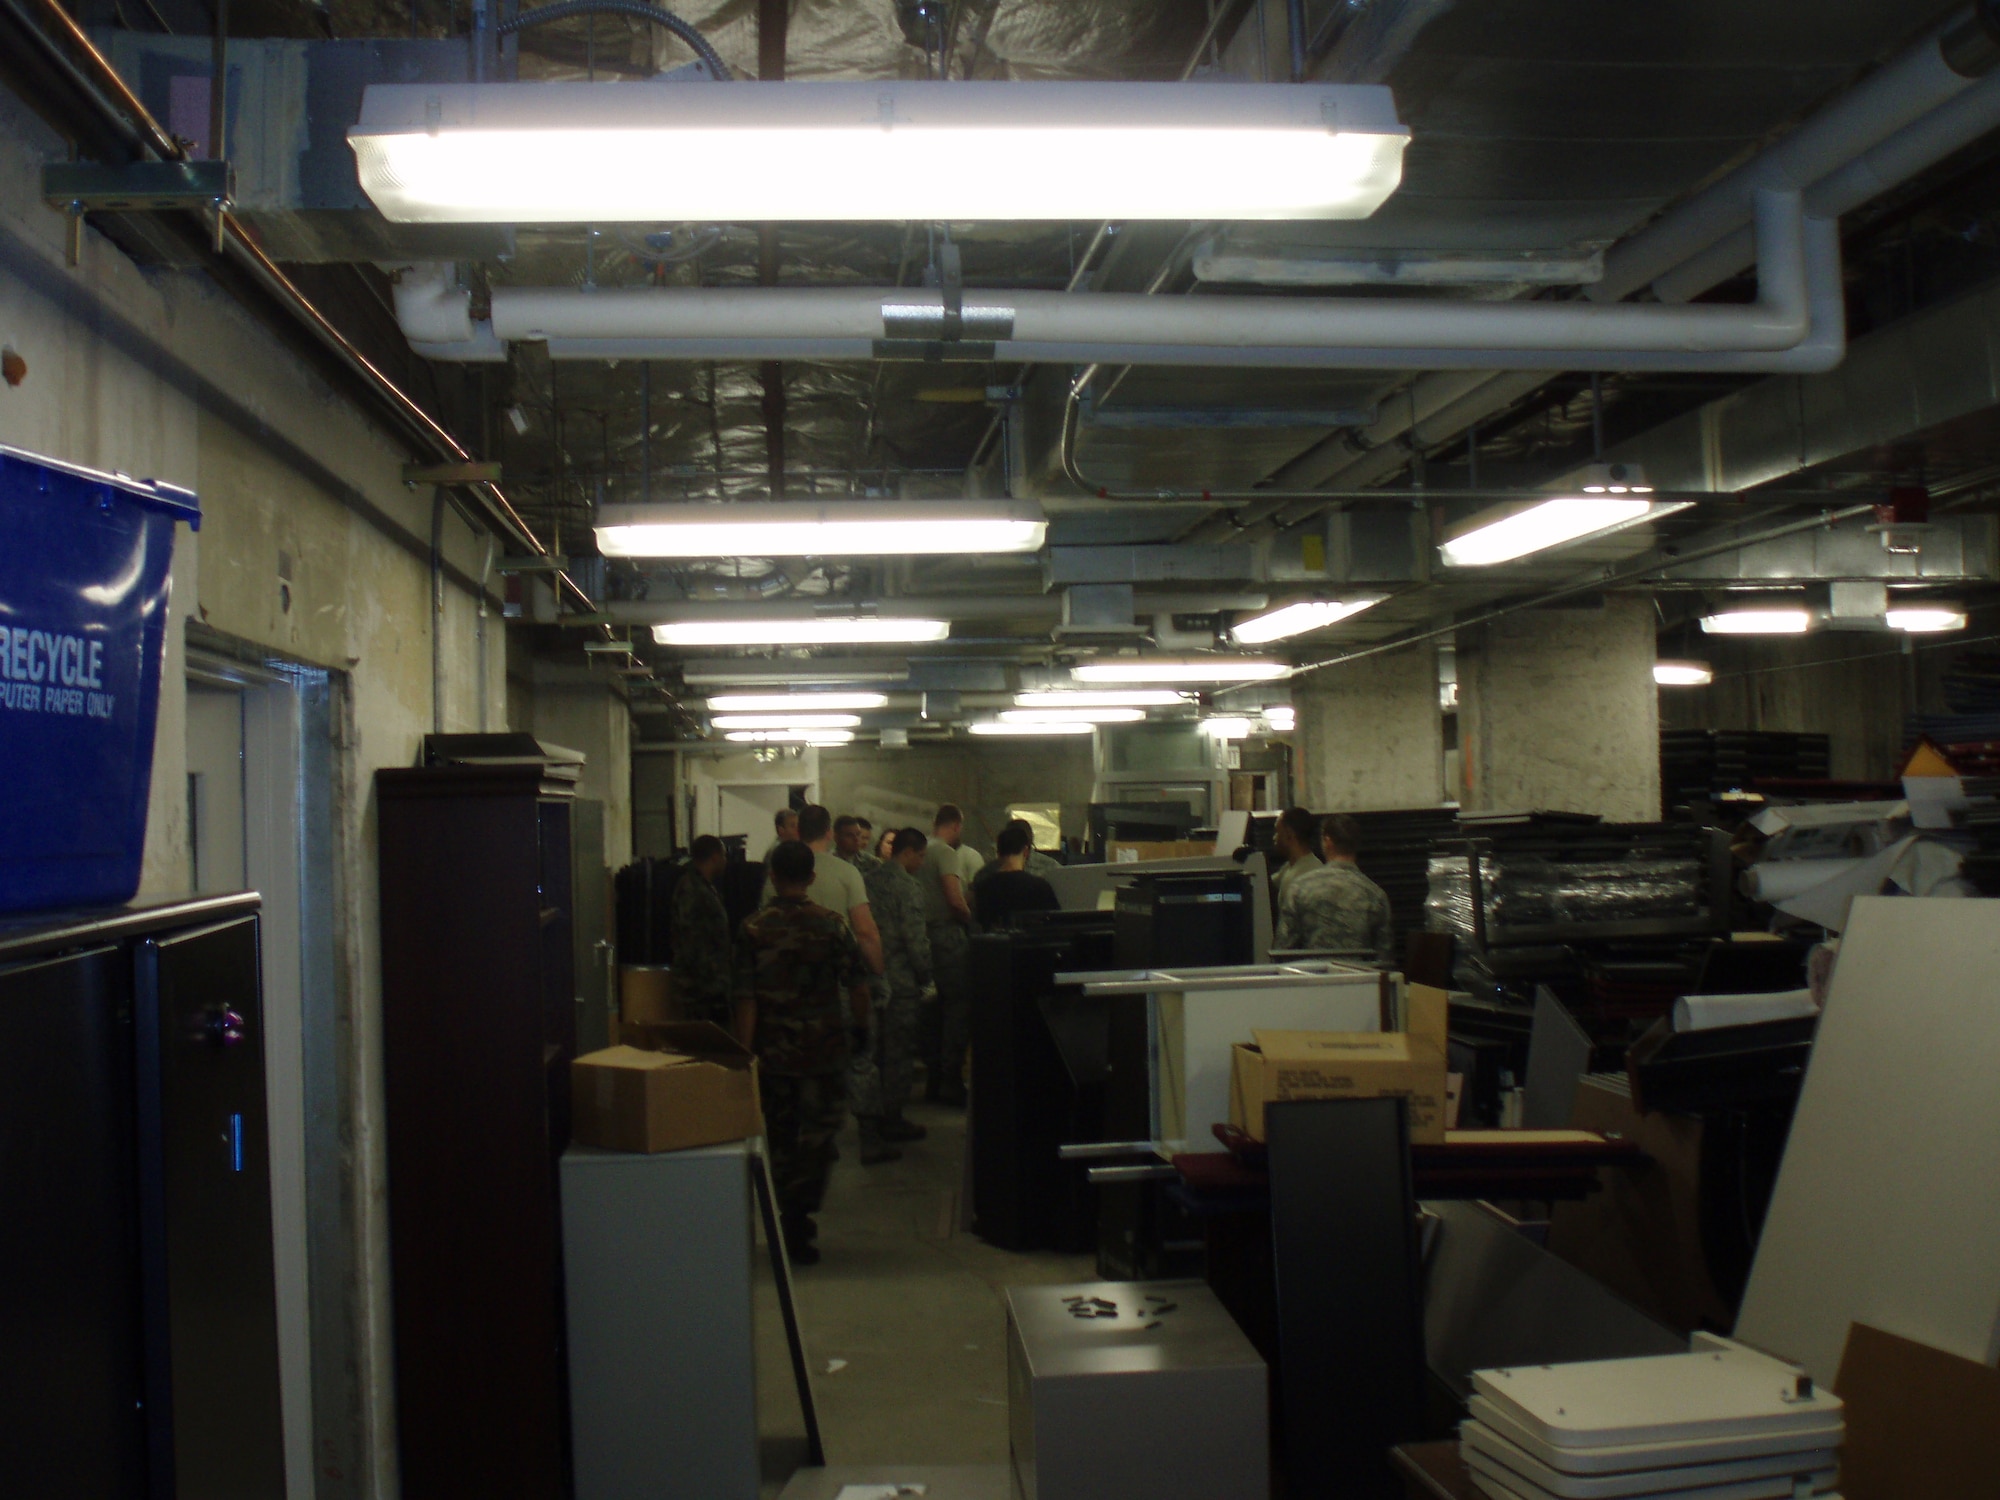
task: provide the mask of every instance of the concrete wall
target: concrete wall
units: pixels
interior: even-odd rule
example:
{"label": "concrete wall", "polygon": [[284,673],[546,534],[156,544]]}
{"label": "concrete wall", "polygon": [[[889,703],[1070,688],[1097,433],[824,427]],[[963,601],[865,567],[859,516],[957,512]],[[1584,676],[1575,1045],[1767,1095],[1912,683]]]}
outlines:
{"label": "concrete wall", "polygon": [[1650,597],[1618,594],[1596,607],[1529,611],[1460,633],[1457,644],[1461,779],[1460,802],[1467,811],[1547,809],[1597,813],[1615,821],[1654,821],[1660,817],[1657,690],[1652,680],[1656,619]]}
{"label": "concrete wall", "polygon": [[917,826],[928,832],[937,806],[947,801],[960,805],[967,818],[965,842],[990,855],[1008,804],[1032,802],[1060,802],[1065,836],[1083,835],[1093,779],[1091,736],[914,746],[904,750],[882,750],[873,746],[830,748],[820,751],[821,801],[837,814],[852,812],[870,817],[878,830],[888,822]]}
{"label": "concrete wall", "polygon": [[1319,812],[1395,809],[1435,806],[1443,800],[1443,751],[1435,650],[1427,644],[1327,668],[1294,680],[1292,687],[1296,716],[1294,777],[1300,804]]}
{"label": "concrete wall", "polygon": [[1836,779],[1879,780],[1892,777],[1900,762],[1903,719],[1915,688],[1915,658],[1901,654],[1901,641],[1885,635],[1825,633],[1793,638],[1702,637],[1689,652],[1712,665],[1716,681],[1704,688],[1661,688],[1659,694],[1661,725],[1669,729],[1761,730],[1824,733],[1830,736],[1830,773]]}
{"label": "concrete wall", "polygon": [[[194,618],[241,643],[336,674],[335,851],[319,899],[330,904],[346,1046],[337,1130],[355,1275],[337,1328],[314,1322],[314,1337],[343,1344],[348,1364],[336,1390],[319,1393],[320,1496],[395,1495],[382,1167],[374,769],[411,763],[432,720],[432,641],[442,654],[444,727],[477,730],[482,699],[499,728],[505,688],[498,619],[488,619],[485,663],[477,657],[478,609],[466,589],[448,586],[442,619],[434,622],[428,561],[432,496],[401,484],[402,450],[201,276],[140,269],[90,231],[78,267],[64,265],[62,217],[40,202],[39,166],[68,150],[8,95],[0,94],[0,339],[28,361],[22,385],[0,388],[0,441],[44,455],[169,480],[197,490],[205,517],[199,537],[181,530],[175,566],[174,620],[161,697],[141,901],[178,894],[187,879],[184,622]],[[476,578],[484,545],[457,519],[446,520],[446,559]]]}

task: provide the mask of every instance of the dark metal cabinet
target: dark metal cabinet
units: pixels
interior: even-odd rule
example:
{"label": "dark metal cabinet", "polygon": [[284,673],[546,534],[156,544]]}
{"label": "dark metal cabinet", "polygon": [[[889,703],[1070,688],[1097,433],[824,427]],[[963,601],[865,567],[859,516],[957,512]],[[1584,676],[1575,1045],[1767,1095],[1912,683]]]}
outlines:
{"label": "dark metal cabinet", "polygon": [[411,1500],[478,1495],[553,1500],[567,1489],[560,1247],[556,1166],[568,1134],[568,1065],[575,1051],[569,799],[536,768],[458,766],[378,772],[380,876],[389,1213],[402,1493]]}
{"label": "dark metal cabinet", "polygon": [[239,896],[0,929],[0,1493],[42,1497],[261,1500],[284,1493],[256,897]]}

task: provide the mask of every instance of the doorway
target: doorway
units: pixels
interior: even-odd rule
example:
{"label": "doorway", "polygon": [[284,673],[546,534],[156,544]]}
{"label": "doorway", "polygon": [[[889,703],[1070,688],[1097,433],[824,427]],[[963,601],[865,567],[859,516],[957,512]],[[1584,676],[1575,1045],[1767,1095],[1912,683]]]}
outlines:
{"label": "doorway", "polygon": [[191,629],[187,671],[187,777],[190,890],[201,895],[254,889],[263,897],[261,925],[265,1063],[285,1462],[289,1500],[308,1500],[315,1495],[315,1370],[346,1358],[343,1339],[332,1330],[315,1340],[315,1293],[338,1295],[338,1282],[315,1286],[316,1244],[345,1221],[338,1199],[322,1214],[329,1169],[337,1176],[338,1141],[326,1137],[337,1117],[334,1018],[331,679],[327,671],[268,660],[244,661],[227,642],[196,646]]}
{"label": "doorway", "polygon": [[791,786],[780,783],[718,784],[718,834],[725,839],[738,834],[746,836],[746,847],[752,858],[761,857],[764,848],[775,835],[774,817],[781,808],[802,806],[809,790],[807,785]]}

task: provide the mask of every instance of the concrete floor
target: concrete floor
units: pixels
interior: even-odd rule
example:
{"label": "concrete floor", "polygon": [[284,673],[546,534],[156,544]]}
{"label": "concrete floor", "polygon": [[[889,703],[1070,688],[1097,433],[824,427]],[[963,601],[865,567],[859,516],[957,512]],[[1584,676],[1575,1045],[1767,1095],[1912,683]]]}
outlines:
{"label": "concrete floor", "polygon": [[[828,1462],[839,1465],[985,1465],[1005,1462],[1008,1452],[1004,1291],[1007,1286],[1095,1280],[1093,1257],[995,1250],[959,1228],[965,1137],[963,1112],[917,1105],[908,1114],[931,1130],[929,1140],[906,1147],[900,1162],[863,1169],[851,1121],[841,1140],[842,1155],[819,1224],[822,1262],[796,1272],[800,1309]],[[760,1403],[766,1442],[767,1494],[774,1494],[801,1458],[803,1431],[774,1294],[767,1284],[759,1308]]]}

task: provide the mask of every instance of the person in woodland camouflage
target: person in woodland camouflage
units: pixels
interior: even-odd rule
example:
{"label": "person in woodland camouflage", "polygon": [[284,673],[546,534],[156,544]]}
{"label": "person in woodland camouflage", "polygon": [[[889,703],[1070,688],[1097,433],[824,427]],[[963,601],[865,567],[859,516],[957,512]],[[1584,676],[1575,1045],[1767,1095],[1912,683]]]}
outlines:
{"label": "person in woodland camouflage", "polygon": [[919,829],[907,828],[896,833],[891,859],[879,863],[865,878],[883,941],[886,965],[871,1026],[873,1070],[851,1102],[862,1134],[862,1163],[871,1165],[871,1149],[892,1151],[895,1143],[919,1141],[927,1135],[925,1128],[903,1118],[902,1111],[911,1094],[920,996],[931,980],[931,954],[922,893],[914,873],[923,866],[928,839]]}
{"label": "person in woodland camouflage", "polygon": [[840,916],[809,901],[816,856],[806,844],[793,840],[774,851],[770,865],[776,899],[744,922],[736,938],[734,978],[738,1037],[758,1055],[766,1133],[786,1249],[797,1265],[817,1263],[815,1214],[821,1205],[834,1160],[834,1142],[844,1114],[846,1073],[852,1049],[866,1046],[869,1011],[868,971],[850,927]]}
{"label": "person in woodland camouflage", "polygon": [[690,862],[673,891],[670,904],[670,942],[673,995],[681,1019],[691,1021],[708,1021],[728,1028],[731,1022],[732,947],[728,916],[716,884],[728,861],[721,839],[704,834],[693,841]]}
{"label": "person in woodland camouflage", "polygon": [[1371,954],[1380,964],[1394,963],[1394,934],[1388,898],[1381,888],[1360,871],[1355,861],[1360,842],[1358,826],[1352,818],[1338,813],[1324,820],[1320,835],[1327,862],[1316,869],[1309,867],[1286,882],[1281,898],[1273,948],[1341,951]]}

